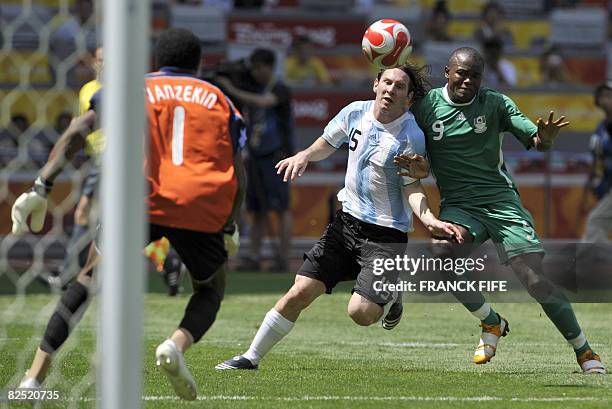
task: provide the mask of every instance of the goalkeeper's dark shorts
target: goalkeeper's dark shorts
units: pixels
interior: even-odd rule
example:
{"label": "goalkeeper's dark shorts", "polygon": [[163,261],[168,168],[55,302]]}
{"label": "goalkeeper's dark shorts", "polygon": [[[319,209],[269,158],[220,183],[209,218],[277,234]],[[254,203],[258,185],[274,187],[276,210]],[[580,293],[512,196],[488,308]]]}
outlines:
{"label": "goalkeeper's dark shorts", "polygon": [[[168,239],[171,245],[176,251],[188,270],[193,280],[200,282],[205,282],[211,279],[218,270],[227,260],[227,253],[222,232],[216,233],[208,233],[178,228],[163,226],[156,224],[149,224],[149,239],[148,243],[158,240],[165,236]],[[98,225],[96,234],[95,247],[96,251],[101,254],[100,240],[101,236],[101,225]]]}
{"label": "goalkeeper's dark shorts", "polygon": [[178,228],[162,226],[155,224],[150,224],[149,242],[156,241],[163,237],[167,238],[172,246],[176,251],[185,265],[193,279],[199,282],[208,281],[227,260],[227,254],[222,233],[208,233]]}
{"label": "goalkeeper's dark shorts", "polygon": [[407,234],[399,230],[364,222],[340,210],[332,223],[328,225],[323,235],[310,251],[304,254],[304,262],[297,274],[315,279],[322,282],[326,288],[326,293],[330,294],[335,286],[342,281],[356,281],[352,291],[373,302],[382,306],[391,301],[393,294],[386,291],[376,290],[374,284],[378,282],[387,283],[397,283],[399,276],[398,271],[394,269],[388,270],[380,268],[378,260],[393,259],[398,255],[403,256],[406,248]]}

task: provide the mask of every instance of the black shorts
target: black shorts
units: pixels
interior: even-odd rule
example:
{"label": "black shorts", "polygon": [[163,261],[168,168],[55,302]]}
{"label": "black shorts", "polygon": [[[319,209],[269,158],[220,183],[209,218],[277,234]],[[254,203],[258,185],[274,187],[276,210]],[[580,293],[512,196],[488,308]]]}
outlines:
{"label": "black shorts", "polygon": [[[148,243],[159,240],[163,237],[167,238],[172,246],[176,251],[188,270],[192,279],[198,282],[205,282],[211,279],[222,265],[227,261],[227,253],[223,237],[223,233],[208,233],[164,226],[150,223],[149,226],[149,239]],[[101,255],[100,239],[102,234],[101,230],[102,226],[98,224],[96,230],[96,237],[93,244],[97,253]]]}
{"label": "black shorts", "polygon": [[99,172],[100,170],[98,166],[94,166],[89,174],[83,182],[81,196],[85,196],[91,199],[94,195],[97,189],[99,180]]}
{"label": "black shorts", "polygon": [[162,237],[166,237],[174,249],[175,249],[188,270],[191,276],[195,281],[202,282],[209,280],[224,263],[227,259],[227,252],[225,247],[222,233],[208,233],[176,228],[168,227],[150,223],[149,241],[156,241]]}
{"label": "black shorts", "polygon": [[372,224],[361,221],[349,214],[339,210],[334,221],[328,225],[323,235],[310,251],[304,254],[304,262],[297,274],[315,279],[324,282],[328,295],[339,282],[357,280],[352,291],[377,304],[384,305],[391,300],[392,294],[384,291],[375,290],[374,282],[378,281],[395,283],[398,279],[398,271],[393,269],[379,271],[383,268],[374,268],[380,263],[374,260],[395,259],[396,255],[403,255],[406,248],[407,234],[396,229]]}
{"label": "black shorts", "polygon": [[283,211],[288,209],[289,205],[289,184],[283,181],[283,175],[278,175],[275,166],[278,161],[278,155],[272,154],[267,156],[259,157],[250,157],[247,163],[247,185],[246,200],[247,210],[256,212],[272,210],[273,211]]}

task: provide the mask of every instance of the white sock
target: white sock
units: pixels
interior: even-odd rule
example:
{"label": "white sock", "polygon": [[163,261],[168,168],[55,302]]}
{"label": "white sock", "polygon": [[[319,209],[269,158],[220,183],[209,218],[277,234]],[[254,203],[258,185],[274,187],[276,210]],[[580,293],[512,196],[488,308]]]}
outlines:
{"label": "white sock", "polygon": [[581,348],[585,345],[587,341],[586,337],[582,331],[581,331],[579,335],[575,338],[566,341],[573,347],[574,350],[577,350]]}
{"label": "white sock", "polygon": [[290,332],[294,325],[294,322],[289,321],[273,308],[267,313],[248,350],[243,356],[251,361],[254,365],[258,365],[261,358],[275,345],[285,336]]}
{"label": "white sock", "polygon": [[473,315],[481,321],[482,321],[488,317],[491,311],[491,309],[490,304],[489,304],[485,302],[480,308],[474,311],[471,311],[472,315]]}

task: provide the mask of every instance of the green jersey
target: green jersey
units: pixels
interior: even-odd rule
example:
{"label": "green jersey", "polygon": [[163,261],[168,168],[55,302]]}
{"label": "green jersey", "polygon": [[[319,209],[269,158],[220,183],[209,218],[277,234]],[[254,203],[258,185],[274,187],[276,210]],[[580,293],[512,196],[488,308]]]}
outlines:
{"label": "green jersey", "polygon": [[514,102],[507,96],[487,88],[480,88],[472,102],[461,104],[451,102],[446,87],[430,90],[426,96],[415,103],[411,109],[418,124],[425,134],[428,157],[439,189],[443,205],[462,203],[492,203],[507,198],[509,194],[515,195],[516,187],[512,177],[506,169],[502,152],[502,141],[504,132],[510,132],[528,149],[532,143],[531,139],[537,132],[537,126],[521,113]]}

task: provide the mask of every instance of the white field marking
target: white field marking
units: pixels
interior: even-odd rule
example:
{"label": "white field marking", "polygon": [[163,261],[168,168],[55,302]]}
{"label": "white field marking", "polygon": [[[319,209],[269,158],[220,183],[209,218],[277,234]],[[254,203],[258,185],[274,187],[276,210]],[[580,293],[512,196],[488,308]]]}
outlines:
{"label": "white field marking", "polygon": [[[455,396],[315,396],[311,395],[283,397],[271,396],[215,395],[213,396],[199,396],[196,400],[203,401],[440,401],[463,402],[495,401],[514,402],[561,402],[582,401],[599,402],[612,401],[612,398],[580,397],[536,397],[510,398],[487,396],[459,397]],[[159,396],[149,395],[143,397],[143,401],[179,401],[179,397],[170,395],[166,396]],[[83,398],[80,400],[96,400],[93,398]]]}
{"label": "white field marking", "polygon": [[[469,345],[467,344],[448,343],[422,342],[379,342],[357,341],[309,341],[308,345],[340,345],[363,346],[375,346],[396,347],[419,348],[455,348],[464,345]],[[205,342],[219,344],[234,345],[238,345],[241,343],[234,340],[205,340]],[[470,346],[472,343],[469,343]]]}
{"label": "white field marking", "polygon": [[[425,342],[390,342],[350,341],[308,341],[308,345],[342,345],[365,346],[407,347],[410,348],[454,348],[468,345],[470,346],[474,345],[472,341],[459,343],[447,343]],[[534,346],[547,347],[565,345],[562,341],[557,342],[521,342],[520,346]],[[211,339],[203,340],[200,342],[229,345],[235,346],[236,345],[240,346],[242,343],[235,340]],[[609,344],[599,343],[590,343],[591,346],[596,347],[607,347]],[[287,340],[286,343],[292,342],[291,340]]]}

